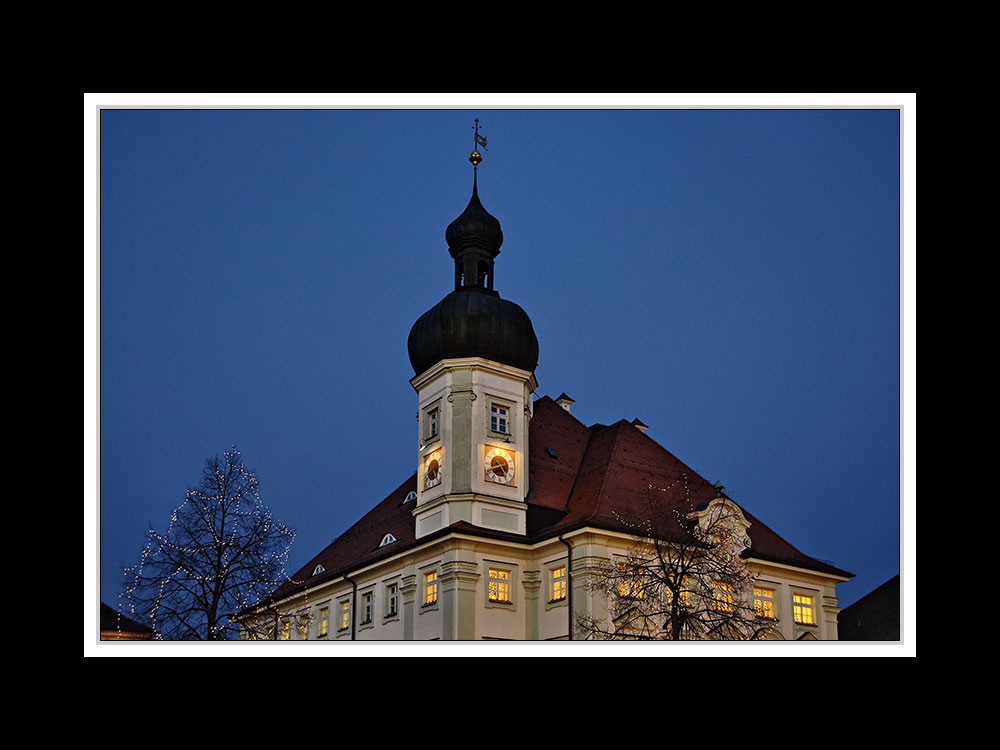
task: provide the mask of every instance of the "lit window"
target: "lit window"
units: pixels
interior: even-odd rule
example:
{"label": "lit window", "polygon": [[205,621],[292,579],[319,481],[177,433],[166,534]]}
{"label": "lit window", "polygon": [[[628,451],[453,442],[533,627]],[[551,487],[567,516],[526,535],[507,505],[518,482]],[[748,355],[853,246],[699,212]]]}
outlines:
{"label": "lit window", "polygon": [[490,601],[499,602],[510,602],[510,573],[508,570],[489,568],[488,597]]}
{"label": "lit window", "polygon": [[398,610],[398,587],[396,583],[392,583],[387,586],[386,593],[386,602],[387,608],[386,615],[391,617],[396,615]]}
{"label": "lit window", "polygon": [[[681,583],[680,594],[680,604],[683,606],[689,606],[690,591],[688,587],[688,579],[685,575]],[[673,592],[669,587],[665,591],[668,602],[673,602]]]}
{"label": "lit window", "polygon": [[289,620],[286,620],[281,623],[281,626],[279,636],[280,640],[286,641],[290,639],[290,626],[291,624]]}
{"label": "lit window", "polygon": [[298,640],[308,640],[308,619],[300,619],[297,625]]}
{"label": "lit window", "polygon": [[567,595],[567,575],[566,566],[564,565],[551,569],[550,574],[551,585],[550,588],[550,601],[557,601],[565,599]]}
{"label": "lit window", "polygon": [[491,407],[491,431],[507,435],[508,413],[507,407],[499,406],[494,403]]}
{"label": "lit window", "polygon": [[764,618],[775,619],[773,601],[773,590],[755,586],[754,589],[754,608],[756,616]]}
{"label": "lit window", "polygon": [[350,602],[346,600],[340,603],[340,615],[339,630],[347,630],[350,626]]}
{"label": "lit window", "polygon": [[713,581],[712,604],[712,608],[717,611],[724,612],[733,612],[733,588],[731,584],[721,581]]}
{"label": "lit window", "polygon": [[362,624],[367,624],[372,622],[373,612],[373,593],[366,593],[363,597],[363,615]]}
{"label": "lit window", "polygon": [[327,636],[329,624],[329,607],[322,607],[319,611],[318,636]]}
{"label": "lit window", "polygon": [[423,605],[429,605],[436,603],[437,599],[437,571],[432,571],[424,574],[424,592]]}
{"label": "lit window", "polygon": [[814,609],[814,597],[810,595],[798,594],[793,594],[793,618],[796,623],[805,624],[816,624]]}
{"label": "lit window", "polygon": [[620,561],[618,566],[619,570],[618,589],[618,593],[620,597],[632,599],[640,599],[644,597],[643,587],[640,573],[635,566]]}

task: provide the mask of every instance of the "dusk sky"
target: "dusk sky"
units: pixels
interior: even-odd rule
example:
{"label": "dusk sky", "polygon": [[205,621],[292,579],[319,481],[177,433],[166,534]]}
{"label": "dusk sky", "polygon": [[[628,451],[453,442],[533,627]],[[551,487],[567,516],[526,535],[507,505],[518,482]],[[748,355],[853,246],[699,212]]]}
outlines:
{"label": "dusk sky", "polygon": [[[474,118],[488,141],[477,180],[483,206],[500,221],[505,238],[495,268],[495,289],[529,313],[539,341],[538,396],[571,395],[574,415],[586,425],[640,418],[654,439],[802,551],[856,574],[837,589],[843,608],[908,567],[901,559],[901,353],[902,209],[900,95],[840,108],[727,108],[724,96],[707,109],[545,108],[535,97],[514,108],[476,107],[456,94],[445,108],[337,108],[267,108],[271,102],[247,99],[252,109],[139,108],[158,101],[99,94],[84,113],[95,134],[84,150],[94,162],[92,207],[85,210],[85,334],[85,594],[118,608],[124,568],[136,562],[150,524],[161,532],[210,457],[235,443],[260,480],[262,500],[296,535],[286,573],[294,572],[416,470],[416,401],[406,343],[413,322],[453,288],[453,268],[443,233],[470,201]],[[192,96],[198,108],[216,103]]]}

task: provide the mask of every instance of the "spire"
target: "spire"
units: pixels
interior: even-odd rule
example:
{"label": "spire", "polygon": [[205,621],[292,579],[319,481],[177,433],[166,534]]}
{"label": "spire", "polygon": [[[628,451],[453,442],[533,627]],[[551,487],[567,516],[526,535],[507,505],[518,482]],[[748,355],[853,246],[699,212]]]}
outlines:
{"label": "spire", "polygon": [[492,292],[494,259],[499,252],[503,237],[499,221],[487,212],[483,206],[478,195],[477,169],[483,158],[477,147],[486,149],[487,139],[479,133],[479,119],[475,119],[474,149],[468,157],[474,168],[474,180],[472,197],[464,212],[447,227],[445,236],[451,256],[455,261],[455,290],[476,288]]}
{"label": "spire", "polygon": [[[472,197],[462,214],[448,225],[445,232],[449,253],[454,261],[455,289],[415,322],[408,338],[408,353],[415,373],[419,375],[444,359],[471,357],[480,357],[531,372],[537,367],[538,342],[528,315],[515,303],[502,299],[493,286],[494,259],[499,253],[503,238],[500,222],[486,211],[479,199],[476,168],[483,158],[477,149],[468,157],[475,170]],[[480,135],[478,119],[475,126],[475,146],[486,149],[486,138]]]}

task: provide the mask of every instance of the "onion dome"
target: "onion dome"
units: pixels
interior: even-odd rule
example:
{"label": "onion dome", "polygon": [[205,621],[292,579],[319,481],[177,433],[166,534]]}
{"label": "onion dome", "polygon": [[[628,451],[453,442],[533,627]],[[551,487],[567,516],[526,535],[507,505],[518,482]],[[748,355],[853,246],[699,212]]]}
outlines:
{"label": "onion dome", "polygon": [[472,198],[463,213],[447,227],[445,234],[450,254],[455,262],[455,289],[414,323],[408,338],[408,354],[415,373],[420,374],[444,358],[480,357],[531,372],[536,368],[538,359],[538,342],[529,317],[519,305],[501,298],[493,288],[493,268],[503,237],[499,221],[485,210],[479,199],[475,171],[481,158],[475,150],[470,158],[474,167],[474,182]]}
{"label": "onion dome", "polygon": [[449,224],[445,233],[445,238],[453,259],[463,250],[471,246],[477,246],[494,257],[498,254],[503,238],[500,222],[483,208],[478,195],[475,177],[473,193],[468,205],[461,215]]}
{"label": "onion dome", "polygon": [[502,299],[495,291],[474,287],[463,287],[452,292],[420,317],[412,327],[408,340],[408,352],[415,374],[421,373],[445,358],[480,357],[532,372],[537,366],[539,347],[530,319],[523,309],[514,302]]}

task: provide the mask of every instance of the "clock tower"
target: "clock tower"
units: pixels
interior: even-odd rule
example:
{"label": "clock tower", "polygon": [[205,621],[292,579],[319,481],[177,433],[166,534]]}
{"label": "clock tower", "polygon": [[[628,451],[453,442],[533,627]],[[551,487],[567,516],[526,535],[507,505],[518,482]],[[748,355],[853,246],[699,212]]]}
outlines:
{"label": "clock tower", "polygon": [[[478,197],[477,168],[483,157],[474,149],[469,158],[475,168],[472,196],[466,210],[447,227],[445,237],[454,266],[454,290],[415,322],[408,337],[408,352],[415,375],[410,381],[418,395],[418,454],[417,499],[414,511],[418,539],[461,520],[480,527],[525,535],[525,500],[529,491],[527,464],[531,395],[537,387],[534,372],[538,357],[538,343],[528,315],[515,303],[502,299],[494,287],[494,262],[503,240],[499,221],[486,211]],[[479,134],[477,120],[476,146],[487,144]]]}

